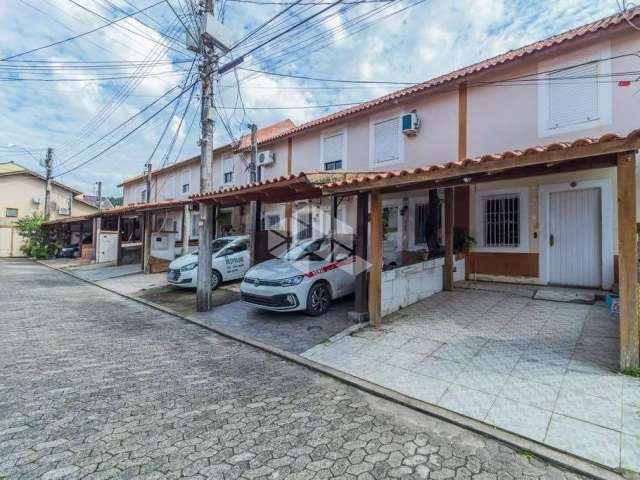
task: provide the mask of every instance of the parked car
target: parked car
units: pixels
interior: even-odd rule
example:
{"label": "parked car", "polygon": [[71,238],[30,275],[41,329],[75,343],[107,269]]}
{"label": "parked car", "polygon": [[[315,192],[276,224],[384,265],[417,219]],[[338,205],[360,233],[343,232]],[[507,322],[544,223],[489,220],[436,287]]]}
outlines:
{"label": "parked car", "polygon": [[329,238],[323,237],[300,243],[287,252],[282,258],[268,260],[257,265],[248,270],[240,287],[242,301],[263,309],[278,311],[306,311],[309,315],[316,316],[324,314],[329,308],[333,300],[354,292],[354,255],[337,243],[333,244]]}
{"label": "parked car", "polygon": [[[215,239],[212,243],[212,289],[216,289],[224,282],[242,278],[249,267],[250,262],[249,241],[249,236],[228,236]],[[198,250],[173,260],[169,265],[167,273],[167,279],[170,284],[184,288],[195,288],[197,283],[197,272]]]}
{"label": "parked car", "polygon": [[61,248],[58,254],[58,257],[73,258],[77,256],[79,256],[79,245],[78,243],[74,243],[65,246]]}

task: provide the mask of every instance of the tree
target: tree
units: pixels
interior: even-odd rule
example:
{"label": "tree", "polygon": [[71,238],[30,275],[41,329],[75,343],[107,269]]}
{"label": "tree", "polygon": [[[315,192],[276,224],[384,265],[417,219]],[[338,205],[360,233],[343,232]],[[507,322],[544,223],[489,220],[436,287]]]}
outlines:
{"label": "tree", "polygon": [[47,241],[42,224],[44,220],[43,216],[37,213],[18,219],[15,223],[16,229],[18,233],[25,241],[20,250],[27,255],[34,258],[46,258],[59,252],[59,247],[55,244]]}

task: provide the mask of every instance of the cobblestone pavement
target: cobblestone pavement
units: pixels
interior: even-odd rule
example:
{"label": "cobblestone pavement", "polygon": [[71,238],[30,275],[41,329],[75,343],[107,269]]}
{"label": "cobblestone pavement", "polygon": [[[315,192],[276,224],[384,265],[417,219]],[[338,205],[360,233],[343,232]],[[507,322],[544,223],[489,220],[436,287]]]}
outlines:
{"label": "cobblestone pavement", "polygon": [[223,337],[28,261],[0,261],[0,478],[14,479],[101,478],[320,479],[331,478],[356,479],[410,478],[506,480],[512,478],[578,478],[571,474],[491,440],[437,420],[403,409],[292,363]]}

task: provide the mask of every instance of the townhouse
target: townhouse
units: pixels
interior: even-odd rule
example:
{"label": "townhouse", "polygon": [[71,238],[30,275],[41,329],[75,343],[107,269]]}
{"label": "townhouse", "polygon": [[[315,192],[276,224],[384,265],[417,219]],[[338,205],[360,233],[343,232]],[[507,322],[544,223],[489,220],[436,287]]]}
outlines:
{"label": "townhouse", "polygon": [[[259,142],[259,151],[272,159],[262,170],[263,181],[304,171],[388,172],[443,164],[463,159],[611,134],[624,136],[640,126],[637,115],[640,98],[636,81],[640,38],[621,13],[477,63],[423,83],[283,131]],[[545,284],[557,284],[610,289],[616,280],[617,262],[616,168],[601,168],[477,183],[454,188],[456,237],[468,253],[456,264],[457,277]],[[443,189],[419,189],[409,192],[382,195],[385,234],[383,255],[385,264],[392,267],[413,261],[416,256],[410,252],[439,253],[443,250]],[[328,198],[297,202],[291,208],[292,234],[297,240],[327,232]],[[347,225],[355,225],[355,199],[345,197],[338,209],[338,220]],[[227,181],[229,156],[217,159],[214,175],[223,189],[240,183]],[[268,226],[287,216],[285,205],[265,204],[262,209]],[[626,14],[630,19],[640,15],[636,8]]]}

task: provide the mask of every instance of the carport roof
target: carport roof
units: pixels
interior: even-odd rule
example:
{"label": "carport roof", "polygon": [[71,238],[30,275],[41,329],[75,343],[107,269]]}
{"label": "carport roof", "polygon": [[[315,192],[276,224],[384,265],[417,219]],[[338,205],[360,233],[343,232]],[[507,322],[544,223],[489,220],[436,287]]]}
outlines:
{"label": "carport roof", "polygon": [[210,192],[198,193],[191,196],[193,200],[198,202],[215,203],[221,205],[237,205],[256,200],[260,200],[271,203],[279,203],[314,198],[323,195],[323,185],[346,181],[374,173],[370,171],[362,172],[322,172],[315,171],[307,173],[303,172],[286,176],[282,176],[254,183],[224,188]]}
{"label": "carport roof", "polygon": [[95,214],[89,214],[89,215],[69,217],[60,218],[43,222],[43,225],[48,226],[52,225],[65,224],[70,224],[82,222],[90,220],[96,216]]}
{"label": "carport roof", "polygon": [[581,138],[571,142],[554,143],[546,145],[465,159],[457,161],[404,170],[371,172],[354,176],[323,184],[321,188],[324,194],[351,194],[359,191],[380,190],[387,192],[419,185],[450,186],[455,184],[474,183],[481,181],[497,180],[502,176],[511,175],[530,176],[547,173],[556,173],[562,164],[571,169],[597,168],[616,165],[616,154],[640,149],[640,128],[623,137],[610,133],[597,138]]}
{"label": "carport roof", "polygon": [[149,211],[161,210],[178,209],[184,206],[192,203],[192,201],[188,200],[175,200],[159,202],[145,203],[139,203],[122,206],[107,210],[102,211],[100,214],[95,214],[92,216],[110,216],[141,213]]}

